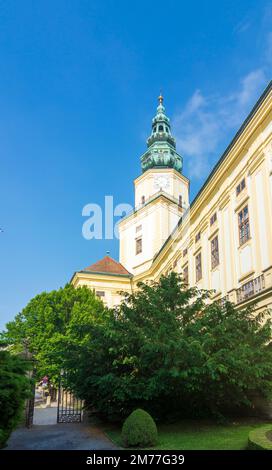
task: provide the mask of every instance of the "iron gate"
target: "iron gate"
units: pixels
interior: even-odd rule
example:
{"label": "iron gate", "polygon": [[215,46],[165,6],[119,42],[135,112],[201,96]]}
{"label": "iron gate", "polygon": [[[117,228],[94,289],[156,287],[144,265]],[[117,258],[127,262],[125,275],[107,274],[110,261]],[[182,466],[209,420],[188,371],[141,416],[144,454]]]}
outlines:
{"label": "iron gate", "polygon": [[64,389],[60,383],[58,394],[57,420],[57,423],[79,423],[82,421],[83,407],[83,401],[78,399],[72,394],[67,390]]}
{"label": "iron gate", "polygon": [[31,393],[30,397],[26,400],[25,411],[25,426],[29,428],[33,425],[34,410],[35,402],[35,371],[33,370],[34,371],[29,371],[27,375],[28,375],[29,379],[32,380],[31,385]]}

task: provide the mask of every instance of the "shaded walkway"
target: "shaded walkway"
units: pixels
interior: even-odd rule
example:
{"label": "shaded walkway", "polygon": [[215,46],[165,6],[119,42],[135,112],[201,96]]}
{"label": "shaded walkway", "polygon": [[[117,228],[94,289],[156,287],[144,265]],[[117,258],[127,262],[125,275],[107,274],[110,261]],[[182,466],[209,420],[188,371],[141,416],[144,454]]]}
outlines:
{"label": "shaded walkway", "polygon": [[7,450],[107,450],[116,449],[116,447],[104,434],[100,429],[93,425],[81,423],[82,424],[66,424],[44,425],[34,425],[31,429],[23,428],[19,428],[13,432],[8,442]]}

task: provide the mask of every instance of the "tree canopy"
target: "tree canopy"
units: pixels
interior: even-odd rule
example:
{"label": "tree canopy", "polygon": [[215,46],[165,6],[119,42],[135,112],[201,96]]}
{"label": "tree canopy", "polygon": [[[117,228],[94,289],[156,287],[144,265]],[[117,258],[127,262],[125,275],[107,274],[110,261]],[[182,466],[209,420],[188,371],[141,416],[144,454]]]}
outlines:
{"label": "tree canopy", "polygon": [[115,309],[107,309],[90,289],[67,286],[63,289],[35,297],[15,320],[8,325],[5,340],[17,343],[27,339],[29,347],[39,364],[40,372],[53,376],[59,374],[60,367],[66,370],[67,385],[78,397],[83,399],[89,408],[110,419],[122,419],[137,407],[148,410],[154,417],[162,419],[178,414],[185,416],[196,416],[225,414],[232,408],[252,405],[252,394],[257,393],[267,396],[272,392],[272,369],[271,324],[268,311],[256,314],[252,308],[240,309],[230,303],[222,304],[209,301],[209,292],[186,287],[179,275],[172,273],[151,284],[140,284],[137,291],[130,295],[126,294],[123,303]]}
{"label": "tree canopy", "polygon": [[84,335],[79,337],[77,323],[71,325],[69,333],[69,353],[66,357],[66,369],[73,388],[90,406],[109,417],[118,419],[129,414],[135,407],[142,407],[158,418],[180,413],[188,416],[205,415],[225,413],[227,409],[242,405],[252,406],[252,392],[267,395],[272,391],[272,380],[271,321],[265,318],[266,312],[257,314],[251,309],[238,309],[229,302],[224,306],[206,301],[210,293],[185,286],[180,276],[173,273],[151,284],[141,284],[138,291],[126,297],[125,301],[116,309],[108,313],[108,318],[95,333],[95,341],[88,341],[88,331],[92,331],[92,326],[86,326]]}
{"label": "tree canopy", "polygon": [[60,343],[68,340],[67,331],[68,333],[70,322],[73,326],[76,317],[79,329],[78,334],[81,330],[82,318],[86,315],[89,319],[96,318],[99,322],[99,316],[103,317],[102,313],[104,309],[102,302],[96,298],[92,290],[86,287],[75,289],[72,285],[68,284],[64,287],[50,292],[44,292],[34,297],[20,313],[16,315],[15,319],[6,325],[6,331],[1,334],[2,343],[7,344],[19,353],[26,349],[31,353],[34,361],[37,376],[49,375],[51,380],[57,382],[60,371],[63,367],[63,358],[60,353],[61,352]]}

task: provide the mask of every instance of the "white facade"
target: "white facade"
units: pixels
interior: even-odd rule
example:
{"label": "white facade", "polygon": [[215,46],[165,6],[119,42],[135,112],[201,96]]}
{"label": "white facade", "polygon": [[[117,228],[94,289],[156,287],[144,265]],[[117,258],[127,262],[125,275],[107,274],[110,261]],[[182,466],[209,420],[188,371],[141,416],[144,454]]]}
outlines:
{"label": "white facade", "polygon": [[[98,273],[76,273],[73,278],[74,285],[81,285],[87,282],[94,287],[99,284],[99,289],[112,290],[116,303],[120,280],[126,291],[130,292],[137,288],[139,282],[158,280],[160,276],[174,270],[183,275],[188,285],[215,291],[211,300],[224,302],[225,298],[240,306],[244,306],[256,302],[259,309],[272,308],[272,82],[271,82],[203,185],[194,201],[189,203],[189,181],[182,174],[182,157],[175,153],[174,139],[159,131],[159,120],[165,119],[164,130],[170,133],[169,119],[165,117],[162,106],[158,106],[158,114],[152,125],[152,134],[148,141],[150,146],[142,158],[143,174],[135,180],[135,211],[120,222],[120,263],[129,271],[128,275],[122,278],[106,276],[109,282]],[[166,163],[164,168],[159,166],[160,162]],[[159,144],[164,141],[162,151]],[[245,220],[241,221],[243,214]]]}
{"label": "white facade", "polygon": [[[184,211],[189,205],[189,180],[174,169],[163,168],[165,169],[151,169],[145,172],[138,178],[134,181],[135,189],[135,211],[120,222],[119,226],[120,244],[120,261],[131,274],[139,274],[147,269],[150,265],[154,256],[159,250],[172,232],[177,224]],[[137,243],[141,244],[141,249],[137,252]]]}

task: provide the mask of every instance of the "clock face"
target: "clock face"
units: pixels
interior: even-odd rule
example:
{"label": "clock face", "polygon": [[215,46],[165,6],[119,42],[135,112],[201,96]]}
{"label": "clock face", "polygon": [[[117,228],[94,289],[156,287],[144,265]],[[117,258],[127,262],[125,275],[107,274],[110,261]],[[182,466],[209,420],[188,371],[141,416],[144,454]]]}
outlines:
{"label": "clock face", "polygon": [[158,190],[166,190],[170,185],[169,179],[167,176],[163,175],[159,175],[154,178],[154,188]]}

